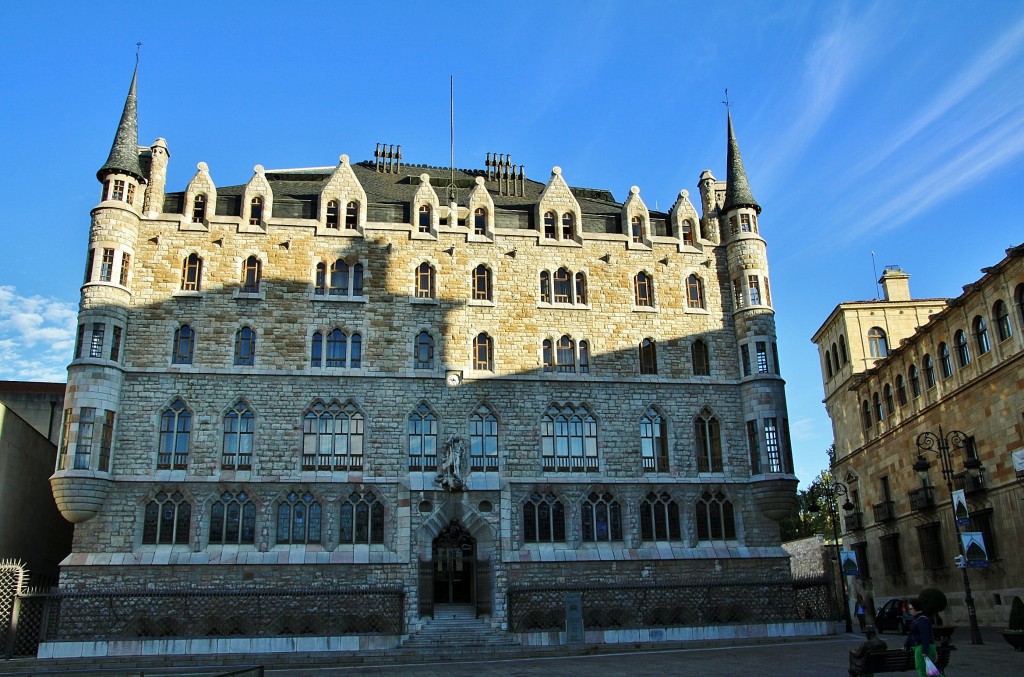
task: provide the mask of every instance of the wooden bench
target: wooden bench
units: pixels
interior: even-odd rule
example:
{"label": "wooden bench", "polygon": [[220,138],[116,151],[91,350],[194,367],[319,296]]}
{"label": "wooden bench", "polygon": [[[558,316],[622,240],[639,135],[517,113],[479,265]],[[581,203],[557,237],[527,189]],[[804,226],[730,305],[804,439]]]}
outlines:
{"label": "wooden bench", "polygon": [[[887,649],[868,652],[863,658],[858,672],[852,664],[852,657],[849,672],[851,677],[858,675],[862,677],[869,677],[875,673],[912,671],[916,669],[913,651],[908,651],[901,649]],[[953,644],[936,644],[937,656],[936,665],[940,670],[944,671],[950,660],[952,650],[956,648]]]}

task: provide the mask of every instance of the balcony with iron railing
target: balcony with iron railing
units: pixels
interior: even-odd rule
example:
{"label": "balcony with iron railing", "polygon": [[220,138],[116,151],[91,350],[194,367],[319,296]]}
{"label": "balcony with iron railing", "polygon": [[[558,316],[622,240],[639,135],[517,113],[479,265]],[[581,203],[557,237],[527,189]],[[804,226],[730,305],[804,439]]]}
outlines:
{"label": "balcony with iron railing", "polygon": [[873,505],[873,509],[874,519],[876,523],[890,521],[895,519],[894,501],[888,500]]}
{"label": "balcony with iron railing", "polygon": [[859,511],[854,511],[846,514],[845,521],[846,530],[849,531],[860,530],[864,528],[864,519],[863,512]]}
{"label": "balcony with iron railing", "polygon": [[966,471],[953,475],[954,485],[957,489],[962,489],[966,495],[976,494],[986,490],[986,486],[984,468],[980,468],[974,473]]}
{"label": "balcony with iron railing", "polygon": [[908,494],[910,501],[911,509],[915,511],[919,511],[931,509],[935,507],[935,502],[934,487],[928,486],[923,486],[919,488],[911,491]]}

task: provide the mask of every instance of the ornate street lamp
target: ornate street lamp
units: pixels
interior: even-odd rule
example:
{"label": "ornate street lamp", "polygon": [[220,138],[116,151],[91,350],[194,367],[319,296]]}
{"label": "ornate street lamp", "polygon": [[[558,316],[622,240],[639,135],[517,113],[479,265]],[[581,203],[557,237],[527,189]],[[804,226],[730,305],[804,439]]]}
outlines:
{"label": "ornate street lamp", "polygon": [[[845,623],[845,629],[847,633],[852,632],[852,620],[850,614],[848,592],[846,582],[846,577],[842,570],[841,547],[839,540],[838,519],[838,499],[848,494],[848,487],[839,481],[833,480],[812,485],[810,495],[814,501],[807,509],[812,513],[817,513],[821,510],[818,501],[818,493],[826,500],[826,507],[832,524],[836,562],[839,567],[839,575],[842,595],[841,606]],[[855,507],[848,498],[842,505],[843,512],[849,517]]]}
{"label": "ornate street lamp", "polygon": [[[931,465],[924,455],[930,453],[939,457],[942,476],[945,480],[950,496],[957,547],[965,564],[966,556],[960,534],[960,527],[957,521],[956,507],[952,500],[954,471],[953,464],[955,450],[964,450],[964,469],[975,478],[980,477],[981,463],[978,458],[967,453],[965,443],[968,437],[964,432],[957,430],[950,431],[944,435],[940,425],[938,433],[924,432],[916,438],[916,446],[919,452],[917,460],[912,466],[925,483]],[[961,569],[971,635],[971,644],[977,645],[983,644],[977,620],[976,611],[966,566]]]}

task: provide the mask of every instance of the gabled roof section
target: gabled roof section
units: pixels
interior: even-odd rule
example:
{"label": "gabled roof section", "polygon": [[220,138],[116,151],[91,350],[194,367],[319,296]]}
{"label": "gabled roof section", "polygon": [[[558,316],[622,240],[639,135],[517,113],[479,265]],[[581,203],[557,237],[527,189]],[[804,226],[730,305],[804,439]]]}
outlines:
{"label": "gabled roof section", "polygon": [[757,213],[761,213],[761,208],[753,197],[751,192],[734,132],[730,112],[728,118],[727,167],[727,184],[726,195],[722,211],[727,211],[740,207],[749,207],[755,209]]}
{"label": "gabled roof section", "polygon": [[137,67],[136,67],[115,136],[107,161],[97,173],[98,180],[102,181],[105,174],[112,172],[127,173],[143,183],[144,177],[139,161],[137,110],[137,98],[136,94],[137,80]]}

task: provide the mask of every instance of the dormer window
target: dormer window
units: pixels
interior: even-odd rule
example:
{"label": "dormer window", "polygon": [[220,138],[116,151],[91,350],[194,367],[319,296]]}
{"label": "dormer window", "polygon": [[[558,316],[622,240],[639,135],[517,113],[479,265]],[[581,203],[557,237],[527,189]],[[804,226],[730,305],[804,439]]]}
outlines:
{"label": "dormer window", "polygon": [[631,220],[631,239],[633,243],[643,243],[643,222],[642,218],[638,216],[634,216]]}
{"label": "dormer window", "polygon": [[203,194],[197,194],[194,198],[193,202],[192,219],[192,223],[201,223],[205,220],[206,210],[206,196]]}
{"label": "dormer window", "polygon": [[421,233],[429,233],[431,228],[431,206],[424,204],[418,209],[418,231]]}
{"label": "dormer window", "polygon": [[568,212],[562,215],[562,239],[569,240],[574,239],[575,222],[574,213]]}
{"label": "dormer window", "polygon": [[544,214],[543,220],[544,226],[544,237],[547,239],[556,239],[556,216],[553,211],[549,211]]}
{"label": "dormer window", "polygon": [[326,211],[326,228],[339,229],[339,203],[335,200],[331,200],[327,202]]}
{"label": "dormer window", "polygon": [[474,212],[474,235],[486,235],[486,210],[482,208],[477,208]]}
{"label": "dormer window", "polygon": [[347,203],[345,219],[345,228],[349,230],[353,230],[357,229],[359,209],[358,205],[354,200]]}
{"label": "dormer window", "polygon": [[249,223],[251,225],[260,225],[263,220],[263,198],[258,196],[252,198],[251,205]]}
{"label": "dormer window", "polygon": [[693,226],[691,220],[683,220],[681,227],[681,234],[683,245],[694,245]]}

